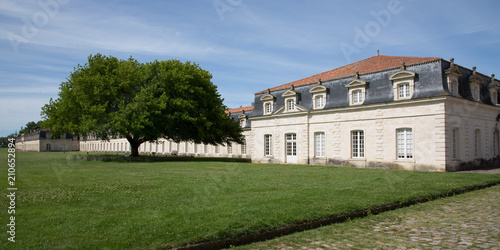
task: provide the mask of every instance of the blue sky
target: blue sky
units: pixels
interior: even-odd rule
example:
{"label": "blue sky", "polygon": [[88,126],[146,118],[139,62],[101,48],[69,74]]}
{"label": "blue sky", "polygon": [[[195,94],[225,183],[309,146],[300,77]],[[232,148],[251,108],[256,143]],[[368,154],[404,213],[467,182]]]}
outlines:
{"label": "blue sky", "polygon": [[142,62],[173,59],[195,62],[210,72],[227,106],[231,108],[251,105],[255,92],[296,80],[376,55],[379,49],[381,55],[455,58],[455,63],[470,68],[477,66],[478,72],[488,75],[495,74],[500,78],[500,17],[499,13],[500,1],[447,1],[385,0],[375,1],[299,0],[178,0],[152,1],[40,0],[34,1],[0,0],[0,136],[6,136],[18,130],[28,122],[40,120],[41,107],[57,96],[59,86],[78,64],[85,64],[89,55],[99,53],[125,59],[131,56]]}

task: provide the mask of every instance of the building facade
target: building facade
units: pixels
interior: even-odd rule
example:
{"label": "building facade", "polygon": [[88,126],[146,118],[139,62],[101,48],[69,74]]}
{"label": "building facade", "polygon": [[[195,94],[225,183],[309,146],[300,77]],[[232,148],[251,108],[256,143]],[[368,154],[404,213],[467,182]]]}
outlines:
{"label": "building facade", "polygon": [[[157,143],[144,143],[140,149],[140,153],[174,154],[203,156],[246,157],[257,163],[313,164],[432,171],[456,171],[467,165],[479,165],[487,161],[498,161],[499,153],[500,107],[498,103],[499,83],[495,78],[455,64],[453,58],[449,61],[435,57],[399,57],[378,55],[335,69],[256,93],[253,106],[227,110],[228,114],[244,128],[245,144],[216,146],[161,140]],[[80,143],[80,150],[87,151],[128,152],[130,147],[124,138],[103,142],[90,139]]]}
{"label": "building facade", "polygon": [[57,138],[53,138],[49,131],[43,130],[37,130],[31,132],[27,134],[21,134],[16,140],[16,150],[22,151],[41,152],[49,152],[54,151],[59,152],[76,151],[80,151],[80,143],[79,138],[69,134]]}

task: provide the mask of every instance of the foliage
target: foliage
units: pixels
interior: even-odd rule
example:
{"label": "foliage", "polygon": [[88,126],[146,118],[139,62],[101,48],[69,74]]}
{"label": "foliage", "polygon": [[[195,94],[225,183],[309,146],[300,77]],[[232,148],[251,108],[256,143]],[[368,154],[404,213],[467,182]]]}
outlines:
{"label": "foliage", "polygon": [[30,133],[30,131],[34,130],[38,130],[42,128],[42,121],[37,121],[39,122],[30,121],[32,122],[28,122],[24,128],[21,128],[20,132],[19,130],[19,134],[26,134]]}
{"label": "foliage", "polygon": [[59,98],[51,101],[42,108],[43,125],[51,129],[54,134],[67,133],[81,134],[84,139],[90,134],[102,140],[120,136],[126,138],[131,145],[132,155],[137,156],[140,144],[147,141],[153,142],[160,138],[165,138],[177,141],[189,141],[214,145],[235,142],[242,143],[241,128],[223,112],[227,109],[216,87],[211,81],[211,73],[190,62],[183,63],[177,60],[159,61],[143,64],[131,58],[123,60],[98,54],[89,56],[87,64],[78,66],[65,82],[61,84]]}
{"label": "foliage", "polygon": [[[500,175],[416,172],[321,166],[204,162],[92,162],[71,160],[71,155],[78,155],[82,152],[69,153],[55,152],[50,153],[16,152],[16,181],[18,190],[16,202],[21,205],[16,210],[16,233],[18,241],[12,245],[6,240],[0,241],[0,249],[59,249],[66,248],[81,249],[149,249],[174,247],[194,242],[235,237],[310,220],[430,195],[438,194],[465,187],[500,180]],[[0,162],[7,162],[7,150],[3,148],[0,152]],[[8,202],[0,202],[0,211],[7,211]],[[0,182],[0,188],[6,190],[8,182]],[[2,164],[0,171],[7,172],[7,164]]]}

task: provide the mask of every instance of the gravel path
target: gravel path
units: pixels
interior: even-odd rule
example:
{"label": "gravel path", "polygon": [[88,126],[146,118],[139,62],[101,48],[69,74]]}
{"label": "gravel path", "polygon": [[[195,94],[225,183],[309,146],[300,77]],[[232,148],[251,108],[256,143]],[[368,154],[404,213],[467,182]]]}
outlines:
{"label": "gravel path", "polygon": [[413,206],[339,224],[328,226],[275,239],[270,241],[258,243],[241,247],[245,249],[495,249],[500,250],[500,185],[489,188]]}

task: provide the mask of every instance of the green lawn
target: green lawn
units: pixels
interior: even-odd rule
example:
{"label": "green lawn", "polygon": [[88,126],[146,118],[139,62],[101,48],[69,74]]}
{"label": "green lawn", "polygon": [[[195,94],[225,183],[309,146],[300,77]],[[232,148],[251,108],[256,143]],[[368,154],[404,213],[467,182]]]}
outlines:
{"label": "green lawn", "polygon": [[[428,195],[441,193],[458,188],[500,180],[500,175],[413,172],[317,166],[249,164],[245,163],[193,162],[157,162],[153,163],[76,161],[70,159],[70,153],[35,153],[17,152],[16,163],[17,200],[16,217],[16,243],[8,242],[7,226],[0,234],[0,249],[109,248],[153,248],[178,246],[189,243],[233,237],[291,224],[298,221],[310,220],[337,214]],[[1,172],[5,177],[0,178],[1,193],[7,195],[7,151],[3,148],[0,152]],[[7,215],[8,199],[2,194],[0,206],[1,224],[9,223]]]}

